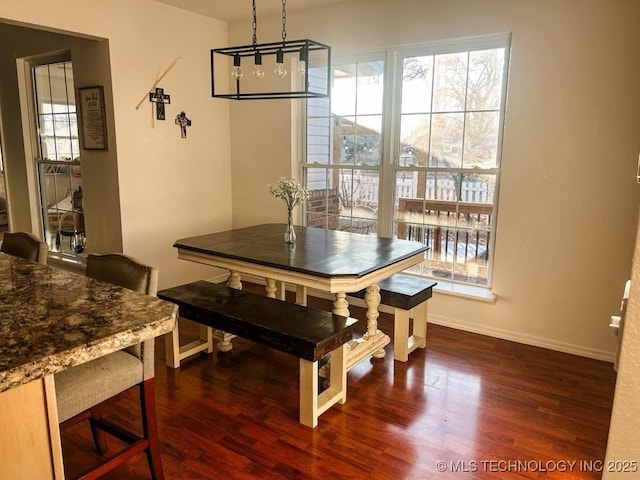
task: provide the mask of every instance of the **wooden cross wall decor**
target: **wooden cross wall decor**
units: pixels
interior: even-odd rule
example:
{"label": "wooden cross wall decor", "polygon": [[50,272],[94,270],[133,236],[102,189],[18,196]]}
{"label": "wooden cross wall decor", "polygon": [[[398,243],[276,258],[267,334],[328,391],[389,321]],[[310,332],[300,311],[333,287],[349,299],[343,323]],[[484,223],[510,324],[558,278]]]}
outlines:
{"label": "wooden cross wall decor", "polygon": [[185,112],[184,111],[179,114],[178,114],[175,119],[175,124],[181,127],[181,138],[186,138],[187,136],[187,127],[190,127],[192,123],[190,119],[186,116]]}
{"label": "wooden cross wall decor", "polygon": [[170,104],[170,95],[164,93],[164,88],[155,88],[155,92],[149,93],[149,101],[156,104],[156,120],[165,120],[165,104]]}

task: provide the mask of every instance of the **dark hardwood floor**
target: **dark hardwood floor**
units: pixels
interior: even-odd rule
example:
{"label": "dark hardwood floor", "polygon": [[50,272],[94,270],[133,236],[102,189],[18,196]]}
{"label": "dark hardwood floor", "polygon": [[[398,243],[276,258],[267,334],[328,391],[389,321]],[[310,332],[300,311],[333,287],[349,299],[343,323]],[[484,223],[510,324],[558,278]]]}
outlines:
{"label": "dark hardwood floor", "polygon": [[[429,324],[427,349],[414,352],[407,363],[394,362],[390,344],[386,358],[366,360],[348,373],[348,403],[334,407],[320,417],[318,428],[312,430],[298,423],[298,359],[238,338],[231,352],[193,357],[175,371],[164,365],[164,339],[156,340],[156,402],[165,474],[168,479],[366,479],[531,478],[596,479],[601,477],[596,461],[604,458],[616,374],[610,364]],[[87,424],[80,424],[62,433],[66,473],[71,476],[97,459]],[[137,389],[121,395],[108,410],[114,420],[138,426]],[[144,454],[103,478],[120,480],[150,478]],[[382,314],[378,325],[386,332],[392,334],[392,316]],[[181,320],[181,335],[196,336],[197,328],[192,324]],[[361,319],[360,331],[364,331],[364,310],[352,306],[351,315]],[[330,303],[311,298],[310,305],[330,309]],[[118,448],[117,441],[110,439],[110,448]]]}

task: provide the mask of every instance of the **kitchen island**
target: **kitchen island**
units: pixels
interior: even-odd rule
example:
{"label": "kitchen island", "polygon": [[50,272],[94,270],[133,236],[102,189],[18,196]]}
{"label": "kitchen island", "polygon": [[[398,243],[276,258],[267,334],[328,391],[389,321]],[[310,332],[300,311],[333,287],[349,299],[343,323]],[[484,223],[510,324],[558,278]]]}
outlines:
{"label": "kitchen island", "polygon": [[0,470],[5,478],[20,479],[64,479],[55,392],[54,374],[63,370],[171,331],[175,326],[178,308],[171,303],[56,268],[41,265],[8,255],[0,254]]}

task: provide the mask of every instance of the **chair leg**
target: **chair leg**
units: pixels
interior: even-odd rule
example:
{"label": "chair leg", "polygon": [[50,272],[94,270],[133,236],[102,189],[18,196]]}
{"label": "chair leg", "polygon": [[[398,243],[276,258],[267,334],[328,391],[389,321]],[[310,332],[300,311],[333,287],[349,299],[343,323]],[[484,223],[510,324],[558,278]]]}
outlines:
{"label": "chair leg", "polygon": [[89,421],[93,439],[96,449],[99,454],[104,455],[108,450],[107,438],[106,434],[103,430],[99,428],[97,424],[103,417],[103,404],[98,404],[90,409],[90,416]]}
{"label": "chair leg", "polygon": [[161,459],[155,405],[155,394],[154,379],[153,377],[144,381],[140,386],[140,390],[142,414],[143,436],[148,439],[148,446],[146,450],[147,457],[152,478],[156,480],[164,480],[164,476]]}

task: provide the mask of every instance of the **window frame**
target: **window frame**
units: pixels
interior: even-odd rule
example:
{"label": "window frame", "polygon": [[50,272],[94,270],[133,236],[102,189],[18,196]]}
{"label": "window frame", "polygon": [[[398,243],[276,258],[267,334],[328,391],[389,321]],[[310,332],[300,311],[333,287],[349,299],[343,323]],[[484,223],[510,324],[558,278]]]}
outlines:
{"label": "window frame", "polygon": [[[377,170],[379,177],[377,232],[378,236],[391,237],[394,233],[396,190],[396,174],[403,171],[446,172],[460,175],[471,173],[495,175],[495,192],[493,202],[493,212],[489,226],[490,238],[488,249],[490,256],[487,267],[487,283],[482,285],[449,278],[444,279],[433,277],[439,281],[466,286],[475,286],[490,290],[493,282],[493,273],[499,204],[500,182],[502,162],[504,128],[508,82],[509,63],[511,52],[511,33],[499,34],[423,43],[347,55],[335,56],[332,60],[332,69],[343,64],[380,60],[384,60],[381,144],[381,159],[379,165],[368,165],[366,169]],[[399,164],[401,137],[403,59],[407,57],[437,55],[453,53],[478,51],[503,47],[505,51],[503,67],[496,149],[496,166],[491,168],[449,168],[425,166],[403,166]],[[300,176],[307,185],[307,170],[317,168],[329,170],[348,168],[356,169],[357,165],[345,165],[333,162],[331,151],[328,164],[307,162],[307,102],[301,102],[303,125],[300,134]],[[305,202],[303,217],[305,225],[307,218],[307,206]],[[329,102],[330,119],[334,116]],[[469,113],[465,106],[464,115]]]}
{"label": "window frame", "polygon": [[[73,205],[59,207],[59,203],[48,205],[46,192],[50,189],[45,185],[44,176],[49,174],[62,175],[60,179],[53,178],[54,191],[58,187],[73,191],[75,184],[82,186],[82,180],[77,180],[81,175],[81,165],[79,159],[81,153],[76,96],[77,89],[73,80],[73,91],[66,91],[66,105],[71,105],[70,101],[73,100],[74,110],[62,114],[75,115],[75,133],[71,127],[73,123],[67,118],[69,134],[60,137],[70,141],[70,157],[65,157],[65,160],[42,158],[42,140],[51,137],[55,143],[57,137],[55,133],[53,135],[41,134],[44,127],[41,123],[42,113],[39,106],[35,74],[36,68],[47,65],[69,64],[73,70],[73,62],[69,50],[57,54],[40,56],[28,59],[24,64],[29,103],[29,114],[32,131],[31,135],[35,186],[35,201],[38,214],[41,235],[50,246],[49,258],[59,258],[69,261],[82,261],[86,239],[84,229],[84,212],[80,206],[83,226],[77,227],[76,210]],[[66,240],[60,237],[60,230],[55,231],[50,217],[52,208],[56,216],[61,217],[66,214],[73,214],[74,235],[66,234],[74,239],[69,241],[69,251],[65,251]],[[56,114],[52,111],[49,115],[54,123]],[[63,103],[50,103],[52,107]],[[56,148],[56,158],[59,156]]]}

